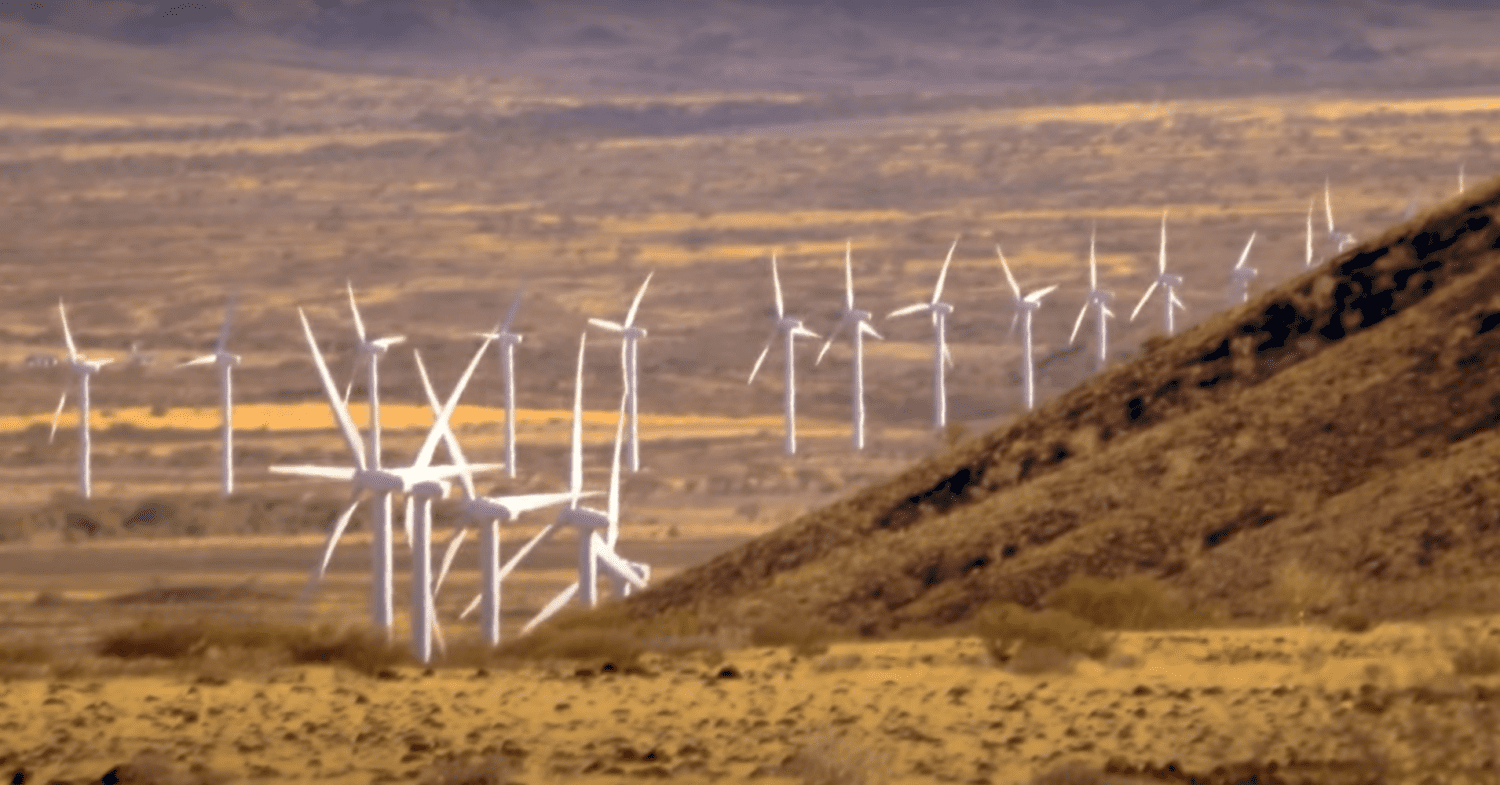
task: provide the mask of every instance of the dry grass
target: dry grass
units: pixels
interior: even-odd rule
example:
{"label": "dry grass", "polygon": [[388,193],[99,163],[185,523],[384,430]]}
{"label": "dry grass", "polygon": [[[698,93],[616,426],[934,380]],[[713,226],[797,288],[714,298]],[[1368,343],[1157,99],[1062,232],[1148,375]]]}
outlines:
{"label": "dry grass", "polygon": [[1174,592],[1158,580],[1142,575],[1130,576],[1116,581],[1084,575],[1076,575],[1046,597],[1044,604],[1047,608],[1066,612],[1102,628],[1125,630],[1144,630],[1197,627],[1215,621],[1210,613],[1190,609]]}
{"label": "dry grass", "polygon": [[828,731],[821,731],[811,736],[800,749],[784,762],[779,773],[798,778],[803,785],[881,785],[888,781],[892,756],[889,750],[870,746]]}
{"label": "dry grass", "polygon": [[126,659],[152,658],[170,661],[212,662],[219,659],[244,665],[246,658],[258,663],[336,664],[369,676],[410,661],[402,648],[387,642],[383,634],[363,628],[310,627],[293,625],[259,624],[235,625],[203,621],[169,624],[155,618],[149,618],[136,624],[118,629],[102,637],[95,648],[99,656]]}
{"label": "dry grass", "polygon": [[1092,623],[1065,611],[1054,610],[1030,611],[1015,603],[1001,602],[980,609],[972,622],[972,628],[998,662],[1010,663],[1025,654],[1020,664],[1027,668],[1045,670],[1056,667],[1066,658],[1078,655],[1099,659],[1108,656],[1112,641]]}
{"label": "dry grass", "polygon": [[505,785],[511,781],[514,774],[513,766],[504,755],[492,755],[487,757],[473,759],[466,757],[446,757],[433,762],[422,775],[418,781],[423,785]]}

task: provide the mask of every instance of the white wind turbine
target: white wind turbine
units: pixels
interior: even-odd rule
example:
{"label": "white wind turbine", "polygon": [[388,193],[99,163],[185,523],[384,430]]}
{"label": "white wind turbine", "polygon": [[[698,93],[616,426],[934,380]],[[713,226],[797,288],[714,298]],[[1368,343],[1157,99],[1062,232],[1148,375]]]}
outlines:
{"label": "white wind turbine", "polygon": [[1331,206],[1331,188],[1330,181],[1325,177],[1325,214],[1329,237],[1336,245],[1337,252],[1342,252],[1349,246],[1355,243],[1355,239],[1352,234],[1335,230]]}
{"label": "white wind turbine", "polygon": [[514,363],[514,346],[522,342],[522,335],[509,332],[518,310],[525,289],[524,284],[517,293],[503,321],[490,333],[479,333],[478,337],[494,340],[497,344],[502,369],[506,415],[505,448],[505,465],[508,476],[513,480],[516,476],[516,429]]}
{"label": "white wind turbine", "polygon": [[638,398],[638,370],[637,349],[638,341],[647,335],[646,329],[632,325],[643,297],[655,271],[649,273],[634,298],[623,323],[594,318],[589,319],[590,324],[622,335],[622,367],[630,428],[629,434],[630,452],[630,471],[639,472]]}
{"label": "white wind turbine", "polygon": [[871,312],[854,308],[854,295],[852,277],[852,240],[846,244],[845,274],[846,288],[844,308],[839,321],[828,337],[818,356],[815,365],[819,363],[841,330],[848,326],[851,333],[853,356],[853,374],[851,398],[853,427],[853,446],[855,450],[862,450],[865,443],[865,419],[863,371],[863,336],[867,334],[883,341],[882,337],[870,324]]}
{"label": "white wind turbine", "polygon": [[[650,565],[625,559],[616,553],[615,546],[618,540],[620,507],[619,498],[621,444],[623,433],[625,400],[622,399],[615,440],[607,511],[603,511],[577,506],[576,501],[559,513],[557,524],[573,526],[578,538],[578,580],[559,593],[532,619],[520,630],[523,635],[551,617],[577,595],[583,607],[592,608],[597,604],[597,578],[601,568],[610,579],[616,596],[628,596],[632,589],[644,589],[650,579]],[[581,488],[581,463],[575,459],[573,489],[576,494]],[[600,528],[606,530],[603,538],[599,533]],[[543,531],[540,537],[554,529]]]}
{"label": "white wind turbine", "polygon": [[[1094,309],[1097,334],[1097,342],[1095,360],[1096,370],[1105,368],[1107,360],[1107,318],[1115,315],[1107,307],[1113,296],[1113,292],[1098,289],[1097,266],[1095,252],[1095,232],[1091,231],[1090,256],[1090,287],[1087,299],[1076,320],[1069,342],[1070,346],[1074,343],[1084,317],[1090,308]],[[1019,299],[1019,288],[1011,277],[1013,290]],[[1010,277],[1007,264],[1006,269],[1008,279]]]}
{"label": "white wind turbine", "polygon": [[[460,446],[450,427],[444,430],[443,441],[454,464],[464,471],[459,476],[464,495],[461,514],[447,548],[433,588],[434,598],[438,594],[471,524],[480,524],[480,557],[483,586],[481,594],[483,631],[487,641],[494,645],[500,643],[500,597],[501,583],[541,538],[537,536],[502,567],[499,561],[499,524],[516,520],[522,514],[572,500],[576,496],[573,492],[485,497],[478,494]],[[418,358],[418,369],[429,404],[435,415],[440,415],[442,406],[432,388],[424,366]]]}
{"label": "white wind turbine", "polygon": [[941,430],[946,424],[945,366],[952,366],[953,362],[946,341],[946,318],[953,310],[953,305],[940,301],[946,275],[959,238],[955,237],[940,272],[931,300],[927,302],[913,304],[896,310],[888,314],[887,318],[895,318],[925,311],[931,315],[934,331],[934,427]]}
{"label": "white wind turbine", "polygon": [[1464,162],[1461,161],[1459,166],[1458,175],[1458,193],[1462,194],[1465,189],[1465,179]]}
{"label": "white wind turbine", "polygon": [[1248,301],[1250,284],[1259,271],[1246,265],[1250,250],[1257,233],[1253,231],[1237,262],[1231,271],[1231,283],[1229,297],[1230,305],[1240,304]]}
{"label": "white wind turbine", "polygon": [[1174,307],[1185,310],[1184,306],[1176,294],[1176,288],[1182,284],[1181,276],[1166,273],[1166,214],[1164,210],[1161,226],[1161,235],[1157,277],[1152,283],[1132,313],[1130,321],[1134,320],[1158,285],[1164,289],[1164,324],[1167,335],[1174,334]]}
{"label": "white wind turbine", "polygon": [[392,336],[374,339],[368,338],[354,295],[351,282],[345,282],[357,336],[357,354],[353,373],[344,394],[344,400],[347,404],[360,363],[367,366],[367,392],[369,404],[370,454],[372,468],[379,469],[381,465],[382,442],[379,414],[379,398],[378,367],[380,358],[393,346],[405,341],[405,336]]}
{"label": "white wind turbine", "polygon": [[[80,474],[80,493],[84,499],[91,499],[91,469],[90,460],[91,452],[89,379],[112,359],[90,359],[77,352],[66,318],[65,308],[60,298],[59,310],[69,361],[69,366],[77,381],[79,402]],[[55,435],[59,419],[66,402],[67,392],[65,387],[55,413],[49,438],[49,444]]]}
{"label": "white wind turbine", "polygon": [[372,613],[375,625],[390,634],[393,626],[390,497],[397,492],[414,497],[412,529],[413,563],[413,647],[424,662],[430,655],[432,634],[430,541],[424,534],[430,534],[430,501],[446,494],[445,479],[470,471],[497,469],[501,466],[492,464],[463,467],[430,465],[433,454],[462,393],[489,342],[482,344],[423,442],[410,466],[388,469],[375,467],[366,457],[364,446],[346,405],[339,396],[304,313],[299,309],[303,330],[340,433],[351,451],[354,467],[332,467],[299,465],[270,467],[270,472],[344,481],[351,483],[351,500],[335,522],[302,599],[305,605],[324,575],[333,550],[365,492],[373,497],[375,513],[372,517]]}
{"label": "white wind turbine", "polygon": [[227,499],[233,492],[233,420],[232,397],[232,370],[240,361],[240,357],[227,351],[227,342],[235,312],[236,300],[232,297],[226,306],[224,319],[214,352],[180,364],[179,368],[199,365],[216,364],[219,371],[221,390],[221,426],[222,432],[221,475],[221,495]]}
{"label": "white wind turbine", "polygon": [[747,380],[747,385],[752,383],[779,332],[784,336],[785,360],[784,408],[786,424],[785,429],[784,448],[787,455],[794,455],[796,451],[795,410],[794,339],[799,336],[816,338],[821,336],[805,328],[800,320],[786,315],[776,262],[774,252],[771,260],[777,321]]}

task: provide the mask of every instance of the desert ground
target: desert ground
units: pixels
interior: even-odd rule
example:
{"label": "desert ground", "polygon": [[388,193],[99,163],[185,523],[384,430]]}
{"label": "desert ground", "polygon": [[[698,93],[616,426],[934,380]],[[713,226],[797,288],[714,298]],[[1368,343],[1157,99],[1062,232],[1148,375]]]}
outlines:
{"label": "desert ground", "polygon": [[[1159,220],[1168,216],[1168,269],[1184,277],[1179,331],[1221,329],[1231,267],[1253,231],[1251,299],[1282,297],[1277,287],[1304,275],[1304,224],[1314,202],[1315,268],[1339,256],[1323,225],[1327,182],[1338,228],[1368,241],[1413,215],[1455,215],[1460,167],[1469,195],[1496,191],[1500,55],[1481,32],[1494,15],[1434,9],[1427,17],[1394,7],[1321,65],[1313,55],[1262,72],[1198,74],[1175,60],[1193,49],[1157,49],[1168,32],[1101,32],[1108,45],[1078,48],[1091,68],[1107,69],[1110,52],[1130,50],[1132,75],[1088,82],[933,77],[942,45],[906,30],[907,55],[848,55],[851,71],[790,68],[769,76],[737,46],[720,71],[713,37],[673,50],[672,58],[635,21],[573,19],[554,5],[535,29],[566,30],[500,65],[405,54],[336,52],[332,44],[165,42],[96,29],[58,12],[0,8],[0,64],[23,77],[0,88],[0,767],[27,782],[1499,782],[1500,609],[1495,571],[1476,559],[1428,581],[1452,580],[1453,595],[1426,603],[1396,596],[1406,590],[1355,577],[1330,588],[1316,561],[1342,545],[1275,526],[1236,536],[1242,562],[1141,560],[1194,609],[1143,627],[1098,621],[1099,644],[1060,639],[1049,623],[1002,628],[966,617],[940,629],[913,629],[960,594],[951,582],[862,632],[854,617],[833,625],[827,572],[861,575],[885,562],[830,559],[827,571],[778,576],[758,559],[859,504],[860,493],[925,500],[928,486],[1011,430],[1040,445],[1066,431],[1057,411],[1028,418],[1022,404],[1019,337],[996,245],[1026,289],[1061,285],[1036,314],[1038,401],[1044,407],[1091,381],[1091,329],[1069,343],[1087,288],[1088,235],[1096,229],[1102,288],[1114,290],[1110,367],[1192,354],[1160,341],[1159,301],[1127,318],[1155,274]],[[407,461],[430,423],[410,353],[419,348],[441,392],[518,291],[518,476],[480,478],[485,492],[550,492],[563,488],[574,354],[589,317],[620,319],[644,276],[655,271],[640,317],[642,472],[623,478],[621,551],[681,597],[719,556],[775,585],[735,606],[762,604],[776,626],[697,618],[627,639],[563,630],[528,649],[516,633],[573,576],[574,543],[568,533],[537,549],[504,587],[503,635],[513,648],[483,652],[472,620],[456,618],[479,586],[478,555],[471,542],[437,600],[446,647],[429,668],[374,645],[375,666],[353,654],[287,654],[271,642],[228,645],[190,625],[356,634],[367,615],[369,531],[359,511],[321,587],[304,613],[298,603],[330,522],[348,498],[336,485],[270,475],[272,464],[347,461],[295,318],[304,307],[339,384],[350,378],[355,353],[344,283],[374,335],[406,335],[381,366],[387,463]],[[849,352],[845,339],[814,367],[818,341],[798,344],[798,456],[782,455],[779,348],[752,385],[745,382],[773,320],[770,255],[776,252],[791,313],[825,336],[842,309],[845,242],[852,242],[857,303],[875,314],[883,340],[866,341],[869,447],[849,448]],[[50,439],[64,367],[33,367],[34,355],[63,356],[59,297],[82,352],[117,361],[92,380],[94,499],[77,497],[77,412],[71,396]],[[621,385],[618,339],[592,329],[584,374],[588,488],[603,488]],[[211,350],[229,295],[239,296],[229,348],[243,357],[235,372],[237,497],[218,500],[216,375],[176,364]],[[949,242],[959,239],[945,294],[949,316],[948,429],[932,429],[931,328],[921,319],[884,321],[884,313],[929,297]],[[503,452],[500,364],[490,355],[452,420],[470,461],[495,460]],[[1215,458],[1218,442],[1196,441],[1160,461],[1163,480],[1122,494],[1197,510],[1174,494]],[[1038,480],[1013,498],[1016,517],[1092,496],[1084,481]],[[1053,562],[1032,561],[1007,595],[1034,610],[1066,579]],[[1331,412],[1309,392],[1248,391],[1242,410]],[[855,16],[838,52],[887,47],[903,36]],[[1435,459],[1461,458],[1484,497],[1482,451],[1473,441]],[[1421,513],[1416,481],[1389,480],[1391,507]],[[404,640],[409,555],[398,542],[398,644]],[[1003,513],[958,513],[947,529],[1000,529]],[[504,549],[539,531],[550,513],[505,528]],[[187,645],[109,643],[187,628]],[[1302,561],[1275,573],[1260,568],[1297,542]],[[435,531],[449,536],[457,502],[439,503]],[[1040,50],[1017,55],[1041,73],[1061,63]],[[350,410],[364,424],[363,384],[354,384]],[[949,562],[983,538],[956,535]],[[918,536],[888,542],[930,558]],[[1422,478],[1470,476],[1431,463]],[[1400,365],[1368,347],[1361,362]]]}

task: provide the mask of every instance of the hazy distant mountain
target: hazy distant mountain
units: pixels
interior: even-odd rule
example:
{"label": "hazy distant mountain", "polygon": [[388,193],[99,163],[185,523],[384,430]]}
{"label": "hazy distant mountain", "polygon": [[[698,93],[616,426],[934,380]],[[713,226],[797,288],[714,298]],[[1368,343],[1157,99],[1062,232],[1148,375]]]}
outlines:
{"label": "hazy distant mountain", "polygon": [[1248,4],[1199,0],[1127,3],[996,2],[989,0],[787,2],[783,0],[636,0],[627,4],[600,0],[211,0],[59,0],[47,2],[0,2],[0,44],[43,33],[75,34],[105,42],[327,64],[329,56],[358,56],[362,66],[451,69],[533,77],[561,86],[636,89],[853,89],[861,91],[984,90],[1007,86],[1179,84],[1268,81],[1283,87],[1330,85],[1453,87],[1500,80],[1500,63],[1490,32],[1500,28],[1500,11],[1485,3],[1378,0],[1332,4],[1290,1]]}

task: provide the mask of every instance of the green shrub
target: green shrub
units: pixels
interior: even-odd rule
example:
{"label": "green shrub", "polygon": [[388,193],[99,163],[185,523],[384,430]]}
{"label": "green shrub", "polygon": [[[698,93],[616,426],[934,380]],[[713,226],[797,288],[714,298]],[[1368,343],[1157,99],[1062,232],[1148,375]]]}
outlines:
{"label": "green shrub", "polygon": [[1017,652],[1017,648],[1025,645],[1050,648],[1064,654],[1079,654],[1097,659],[1107,656],[1112,642],[1091,623],[1068,612],[1050,609],[1032,613],[1016,603],[1002,602],[983,607],[973,619],[973,629],[997,660],[1007,663]]}
{"label": "green shrub", "polygon": [[1080,575],[1075,575],[1049,595],[1043,603],[1047,608],[1066,612],[1106,629],[1145,630],[1201,626],[1208,621],[1205,614],[1195,613],[1158,581],[1142,574],[1114,580]]}

